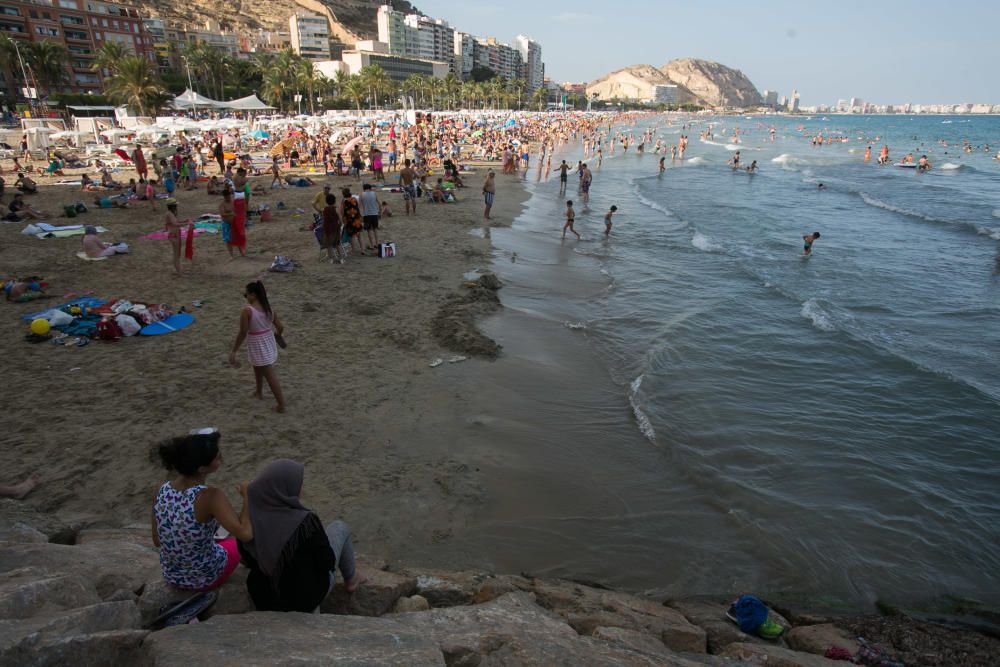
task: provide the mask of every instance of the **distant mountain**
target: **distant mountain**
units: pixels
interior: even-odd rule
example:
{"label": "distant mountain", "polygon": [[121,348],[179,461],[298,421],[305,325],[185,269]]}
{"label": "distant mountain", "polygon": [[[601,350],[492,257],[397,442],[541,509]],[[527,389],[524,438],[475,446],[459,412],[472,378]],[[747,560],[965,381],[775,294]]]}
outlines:
{"label": "distant mountain", "polygon": [[[215,20],[225,29],[240,32],[255,32],[259,30],[288,32],[289,28],[288,18],[297,11],[307,11],[326,15],[331,26],[331,33],[343,42],[351,44],[361,39],[373,39],[377,37],[377,24],[376,17],[378,8],[389,0],[245,0],[230,0],[224,3],[213,0],[190,0],[186,2],[176,2],[172,0],[137,0],[129,6],[138,6],[145,16],[160,17],[188,27],[203,27],[206,21]],[[390,3],[398,11],[420,13],[411,3],[403,0],[394,0]]]}
{"label": "distant mountain", "polygon": [[612,72],[588,84],[587,89],[588,96],[597,95],[598,99],[651,99],[653,85],[677,85],[679,103],[691,103],[709,107],[725,106],[736,107],[753,107],[762,103],[761,95],[749,79],[741,72],[716,62],[694,59],[679,59],[671,61],[660,68],[645,64],[635,65]]}

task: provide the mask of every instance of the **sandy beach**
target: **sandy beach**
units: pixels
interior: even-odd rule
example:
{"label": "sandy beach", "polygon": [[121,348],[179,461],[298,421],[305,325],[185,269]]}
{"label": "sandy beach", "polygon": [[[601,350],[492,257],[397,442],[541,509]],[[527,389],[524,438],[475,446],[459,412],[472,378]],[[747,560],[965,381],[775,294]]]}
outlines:
{"label": "sandy beach", "polygon": [[[395,215],[382,221],[381,239],[397,242],[397,258],[353,257],[344,265],[323,262],[312,232],[310,202],[321,186],[274,190],[254,201],[269,203],[274,217],[248,230],[248,258],[231,260],[219,236],[197,236],[193,261],[184,261],[184,277],[172,277],[169,243],[139,237],[163,228],[164,207],[136,201],[129,210],[92,210],[73,220],[48,218],[51,224],[93,224],[108,228],[101,240],[128,242],[133,252],[96,263],[76,258],[82,237],[40,240],[20,233],[25,223],[0,224],[0,262],[5,276],[43,275],[54,298],[23,304],[5,303],[1,323],[9,401],[1,440],[13,463],[3,475],[11,482],[39,470],[43,484],[24,501],[28,506],[86,526],[146,526],[154,491],[168,474],[150,459],[150,448],[161,439],[205,425],[220,428],[225,463],[213,480],[237,500],[233,487],[276,457],[291,457],[307,464],[305,499],[321,516],[348,520],[360,550],[391,559],[406,559],[406,544],[430,544],[447,538],[482,496],[476,473],[452,456],[452,389],[440,380],[432,361],[489,351],[491,343],[474,329],[473,318],[496,308],[495,291],[466,285],[467,272],[490,267],[490,241],[470,231],[483,226],[480,187],[486,166],[479,166],[454,204],[421,204],[417,216],[404,217],[402,195],[383,192]],[[165,336],[128,338],[112,343],[93,341],[85,347],[25,343],[28,324],[19,316],[64,302],[63,295],[92,293],[96,296],[188,308],[197,319],[191,327]],[[261,276],[274,309],[285,322],[287,345],[276,366],[288,404],[287,414],[274,414],[269,392],[263,402],[252,399],[253,377],[242,350],[238,370],[225,363],[237,330],[244,284]],[[50,214],[79,199],[91,204],[94,195],[37,176],[41,192],[28,200]],[[500,175],[492,225],[509,225],[527,197],[517,178]],[[220,198],[208,195],[201,189],[177,192],[180,219],[216,212]],[[302,264],[293,273],[267,273],[272,258],[280,253]],[[335,188],[361,185],[351,177],[319,178]],[[114,177],[126,180],[133,175],[125,170]],[[280,199],[287,208],[273,210]]]}

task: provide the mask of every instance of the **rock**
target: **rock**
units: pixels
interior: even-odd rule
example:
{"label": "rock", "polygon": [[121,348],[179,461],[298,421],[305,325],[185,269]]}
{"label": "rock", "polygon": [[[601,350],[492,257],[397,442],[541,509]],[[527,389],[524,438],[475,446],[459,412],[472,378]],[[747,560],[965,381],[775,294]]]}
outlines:
{"label": "rock", "polygon": [[601,100],[624,99],[654,99],[653,85],[668,85],[672,83],[665,74],[653,66],[645,64],[631,66],[614,71],[588,84],[586,90],[588,98],[595,96]]}
{"label": "rock", "polygon": [[740,71],[715,62],[698,59],[675,59],[660,67],[659,71],[671,81],[689,91],[694,98],[695,103],[712,107],[719,106],[745,108],[758,106],[763,103],[762,97],[754,84]]}
{"label": "rock", "polygon": [[143,645],[153,667],[190,667],[194,665],[211,665],[215,667],[245,667],[249,665],[284,665],[300,667],[395,665],[445,665],[441,650],[436,642],[400,625],[395,619],[411,618],[421,614],[406,614],[389,618],[372,618],[323,614],[256,612],[251,614],[218,616],[198,624],[173,627],[149,635]]}
{"label": "rock", "polygon": [[143,529],[133,528],[118,529],[102,528],[90,528],[81,530],[76,536],[76,545],[82,545],[99,542],[108,542],[121,543],[126,542],[146,547],[151,547],[151,536],[149,527]]}
{"label": "rock", "polygon": [[93,585],[85,578],[68,575],[59,575],[51,576],[36,568],[23,568],[0,575],[0,619],[23,619],[57,610],[62,610],[99,603],[101,599]]}
{"label": "rock", "polygon": [[66,575],[92,583],[103,599],[122,589],[139,592],[146,581],[155,577],[160,570],[158,554],[152,548],[126,543],[108,542],[74,546],[49,543],[9,544],[0,550],[0,573],[9,572],[28,565],[52,576]]}
{"label": "rock", "polygon": [[546,582],[535,580],[534,591],[541,606],[560,615],[581,635],[592,635],[598,627],[617,627],[643,632],[656,638],[672,650],[702,653],[706,650],[706,632],[690,622],[680,612],[653,601],[614,591],[600,590],[566,582]]}
{"label": "rock", "polygon": [[531,580],[524,577],[513,575],[496,575],[486,577],[477,587],[473,595],[473,603],[480,604],[493,600],[507,593],[519,591],[531,591],[533,587]]}
{"label": "rock", "polygon": [[408,597],[400,598],[392,608],[391,613],[409,613],[430,610],[430,605],[425,597],[418,595]]}
{"label": "rock", "polygon": [[356,589],[353,594],[347,592],[342,580],[338,580],[334,588],[321,605],[321,611],[325,613],[346,615],[380,616],[388,612],[400,598],[414,594],[417,589],[416,578],[382,570],[361,569],[369,579]]}
{"label": "rock", "polygon": [[139,667],[149,664],[141,645],[148,633],[141,630],[116,630],[86,634],[74,634],[46,639],[37,634],[27,639],[9,652],[3,653],[0,665],[29,665],[40,667],[72,665],[76,667],[103,667],[107,665],[128,665],[132,667]]}
{"label": "rock", "polygon": [[83,635],[120,630],[133,630],[139,628],[139,614],[135,604],[128,602],[97,603],[96,604],[66,611],[60,611],[26,619],[0,621],[0,665],[44,664],[50,660],[47,656],[52,653],[51,644],[59,645],[64,637]]}
{"label": "rock", "polygon": [[498,290],[503,287],[502,283],[496,275],[492,273],[487,273],[480,276],[477,282],[484,288],[494,291]]}
{"label": "rock", "polygon": [[[709,653],[716,654],[729,644],[737,642],[784,646],[783,637],[776,640],[767,640],[744,633],[725,615],[729,604],[698,598],[667,602],[668,606],[680,612],[687,620],[705,631],[707,638],[707,648]],[[772,618],[787,628],[789,624],[784,618],[772,611]]]}
{"label": "rock", "polygon": [[0,542],[25,543],[40,543],[49,541],[47,535],[20,521],[8,522],[4,522],[0,521]]}
{"label": "rock", "polygon": [[738,642],[727,646],[718,654],[722,657],[734,658],[750,662],[752,664],[765,664],[769,667],[843,667],[846,663],[807,653],[797,652],[784,647]]}
{"label": "rock", "polygon": [[661,655],[665,658],[673,657],[674,653],[668,649],[661,641],[648,634],[641,632],[618,627],[606,627],[602,626],[595,629],[592,635],[594,638],[611,644],[635,649],[650,655]]}
{"label": "rock", "polygon": [[845,631],[832,624],[821,624],[792,628],[785,636],[788,646],[794,650],[807,652],[819,655],[824,655],[829,647],[836,646],[847,648],[854,655],[861,647],[855,638]]}
{"label": "rock", "polygon": [[433,609],[427,612],[394,616],[402,626],[437,643],[449,666],[496,665],[653,665],[674,664],[664,661],[665,649],[661,648],[654,653],[647,653],[639,648],[618,646],[589,637],[580,636],[558,616],[538,606],[527,592],[508,593],[487,604]]}
{"label": "rock", "polygon": [[[255,610],[246,587],[246,580],[250,570],[244,567],[238,567],[224,584],[218,589],[219,597],[215,604],[204,612],[204,619],[219,615],[242,614]],[[143,625],[147,625],[158,616],[164,606],[177,603],[192,596],[196,592],[174,588],[167,584],[160,576],[145,585],[138,602],[138,608],[141,614]]]}
{"label": "rock", "polygon": [[62,544],[70,544],[74,542],[76,533],[82,525],[82,520],[74,522],[68,522],[51,512],[43,512],[36,510],[30,505],[22,501],[10,499],[0,499],[0,533],[9,531],[19,524],[27,525],[46,536],[46,541],[56,542]]}
{"label": "rock", "polygon": [[417,592],[428,600],[431,606],[435,608],[487,602],[507,593],[522,590],[531,590],[533,585],[529,579],[512,575],[496,575],[466,571],[458,572],[417,570],[409,572],[416,575]]}

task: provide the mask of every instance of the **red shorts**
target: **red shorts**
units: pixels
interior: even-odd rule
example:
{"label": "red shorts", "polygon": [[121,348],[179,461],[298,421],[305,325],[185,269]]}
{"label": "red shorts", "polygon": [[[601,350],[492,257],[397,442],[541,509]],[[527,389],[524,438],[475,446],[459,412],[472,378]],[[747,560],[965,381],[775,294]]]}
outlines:
{"label": "red shorts", "polygon": [[241,558],[239,553],[237,541],[235,537],[229,537],[219,541],[219,545],[223,547],[227,554],[227,560],[223,571],[220,575],[217,580],[201,590],[206,591],[215,589],[219,587],[227,580],[240,564]]}

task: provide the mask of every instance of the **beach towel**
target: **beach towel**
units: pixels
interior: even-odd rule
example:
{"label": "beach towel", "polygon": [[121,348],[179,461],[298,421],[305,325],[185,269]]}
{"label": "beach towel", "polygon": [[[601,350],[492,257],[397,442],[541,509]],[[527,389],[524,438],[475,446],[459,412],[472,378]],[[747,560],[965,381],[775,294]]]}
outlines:
{"label": "beach towel", "polygon": [[[167,232],[165,230],[161,230],[140,237],[141,239],[158,240],[164,240],[168,238]],[[194,235],[199,236],[206,233],[210,233],[208,229],[204,227],[200,227],[196,224],[194,227]],[[180,230],[181,239],[186,239],[188,234],[189,225]]]}
{"label": "beach towel", "polygon": [[233,199],[234,215],[233,220],[230,226],[230,238],[229,245],[238,248],[246,248],[246,236],[245,229],[247,217],[246,200],[243,193],[236,193]]}
{"label": "beach towel", "polygon": [[186,237],[185,252],[185,258],[188,260],[193,260],[193,245],[196,228],[193,223],[188,226],[188,233]]}
{"label": "beach towel", "polygon": [[82,180],[69,180],[63,179],[65,180],[60,180],[53,183],[54,185],[71,186],[82,186]]}
{"label": "beach towel", "polygon": [[[39,239],[62,238],[70,237],[80,235],[84,235],[85,231],[82,225],[69,226],[60,228],[42,223],[36,223],[36,226],[44,225],[52,229],[31,234]],[[110,231],[106,228],[98,226],[96,229],[100,233]]]}
{"label": "beach towel", "polygon": [[90,261],[98,261],[105,260],[108,258],[107,256],[91,257],[87,255],[85,251],[79,251],[75,253],[77,257],[83,260]]}
{"label": "beach towel", "polygon": [[21,319],[26,321],[36,319],[53,309],[63,310],[74,306],[78,306],[82,308],[95,308],[106,305],[108,301],[93,297],[80,297],[57,306],[51,307],[44,310],[22,316]]}

